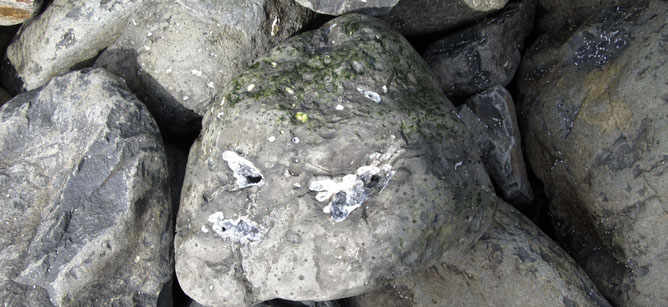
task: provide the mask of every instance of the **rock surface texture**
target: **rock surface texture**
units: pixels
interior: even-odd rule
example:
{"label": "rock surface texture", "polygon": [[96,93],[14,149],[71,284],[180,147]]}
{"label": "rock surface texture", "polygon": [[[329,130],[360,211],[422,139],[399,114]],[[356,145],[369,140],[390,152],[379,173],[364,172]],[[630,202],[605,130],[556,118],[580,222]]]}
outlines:
{"label": "rock surface texture", "polygon": [[350,12],[360,13],[370,15],[383,15],[389,12],[400,0],[367,0],[363,1],[355,0],[294,0],[303,6],[308,8],[318,13],[338,16]]}
{"label": "rock surface texture", "polygon": [[127,17],[132,13],[141,9],[142,0],[95,1],[89,0],[81,1],[54,0],[45,11],[20,29],[15,40],[8,47],[5,60],[2,67],[2,81],[6,89],[15,93],[34,89],[47,83],[51,78],[75,68],[84,66],[103,49],[115,41],[127,23]]}
{"label": "rock surface texture", "polygon": [[0,267],[0,304],[4,306],[89,306],[110,304],[153,306],[163,302],[161,295],[171,295],[172,258],[171,253],[172,227],[164,150],[156,125],[145,107],[114,77],[102,70],[76,71],[54,79],[41,89],[19,95],[0,108],[0,185],[2,209],[0,213]]}
{"label": "rock surface texture", "polygon": [[175,240],[177,277],[184,291],[201,304],[216,306],[244,305],[274,298],[325,301],[360,294],[386,283],[388,279],[428,267],[453,254],[480,236],[491,220],[496,201],[491,184],[463,124],[455,117],[454,108],[438,88],[426,65],[403,37],[379,20],[361,15],[351,14],[330,21],[320,29],[291,38],[254,63],[225,87],[222,100],[203,119],[203,132],[191,149],[177,222],[177,234]]}
{"label": "rock surface texture", "polygon": [[491,229],[459,257],[408,276],[397,279],[383,288],[348,300],[350,307],[366,307],[383,306],[390,307],[431,306],[610,306],[588,278],[586,274],[556,243],[551,240],[525,217],[507,204],[500,204]]}
{"label": "rock surface texture", "polygon": [[290,0],[233,0],[215,0],[209,1],[191,0],[169,1],[146,1],[148,8],[135,15],[119,39],[102,53],[96,62],[96,66],[103,67],[124,78],[130,87],[149,108],[158,121],[163,131],[174,133],[197,131],[201,115],[205,114],[214,102],[220,102],[216,95],[227,82],[254,60],[279,43],[293,34],[309,21],[314,14]]}
{"label": "rock surface texture", "polygon": [[474,22],[488,15],[496,12],[505,6],[508,0],[402,0],[387,14],[380,18],[405,35],[416,35],[425,34],[449,30],[466,24]]}
{"label": "rock surface texture", "polygon": [[504,86],[508,85],[514,76],[521,60],[520,50],[523,46],[525,37],[531,32],[536,8],[536,0],[519,0],[510,2],[501,13],[474,26],[457,33],[449,35],[431,44],[426,50],[423,55],[441,88],[448,97],[459,96],[470,96],[497,85]]}
{"label": "rock surface texture", "polygon": [[0,0],[0,26],[8,26],[22,23],[28,20],[38,13],[42,4],[43,0]]}
{"label": "rock surface texture", "polygon": [[520,117],[528,158],[535,173],[545,184],[558,236],[570,249],[609,300],[618,306],[668,306],[668,164],[668,107],[668,39],[668,29],[665,18],[668,14],[668,1],[640,1],[631,8],[605,10],[576,28],[541,37],[526,55],[520,70]]}
{"label": "rock surface texture", "polygon": [[514,103],[510,93],[504,88],[499,85],[470,98],[460,107],[458,114],[471,132],[475,143],[481,156],[482,161],[492,181],[501,192],[501,196],[514,205],[521,207],[531,204],[533,200],[533,192],[527,174],[522,153],[521,140]]}
{"label": "rock surface texture", "polygon": [[538,21],[537,26],[540,30],[549,32],[557,30],[566,25],[575,25],[593,14],[598,14],[603,9],[618,6],[627,6],[635,4],[639,0],[538,0],[538,8],[543,17]]}

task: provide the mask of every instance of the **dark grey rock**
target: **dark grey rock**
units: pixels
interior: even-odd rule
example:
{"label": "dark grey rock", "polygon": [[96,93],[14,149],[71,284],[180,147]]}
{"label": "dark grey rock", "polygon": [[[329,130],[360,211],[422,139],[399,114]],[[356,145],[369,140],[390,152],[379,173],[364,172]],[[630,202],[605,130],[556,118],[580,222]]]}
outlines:
{"label": "dark grey rock", "polygon": [[668,28],[664,16],[668,16],[668,3],[664,1],[641,1],[632,8],[604,10],[575,28],[566,28],[557,33],[540,37],[525,57],[518,76],[520,93],[519,114],[528,159],[535,173],[544,183],[558,237],[571,251],[610,301],[618,306],[668,306],[668,188],[668,163],[668,131],[665,126],[668,119],[668,64]]}
{"label": "dark grey rock", "polygon": [[22,23],[28,20],[38,13],[42,4],[43,0],[0,0],[0,26],[8,26]]}
{"label": "dark grey rock", "polygon": [[536,0],[517,0],[509,3],[500,14],[464,30],[447,36],[431,44],[426,50],[423,55],[441,88],[448,97],[457,96],[469,96],[497,85],[504,86],[508,85],[513,78],[521,60],[520,50],[523,46],[525,37],[531,32],[536,6]]}
{"label": "dark grey rock", "polygon": [[0,88],[0,107],[6,102],[10,100],[12,97],[7,91],[2,88]]}
{"label": "dark grey rock", "polygon": [[147,110],[127,89],[123,83],[104,70],[84,70],[70,73],[54,79],[42,88],[19,95],[0,108],[0,201],[3,205],[0,215],[0,282],[0,304],[7,306],[88,306],[108,304],[154,306],[168,301],[171,291],[172,259],[171,246],[173,229],[165,154],[157,127]]}
{"label": "dark grey rock", "polygon": [[401,0],[388,14],[380,17],[386,22],[403,34],[408,35],[415,35],[439,32],[455,28],[470,23],[474,22],[488,15],[496,12],[505,6],[508,0]]}
{"label": "dark grey rock", "polygon": [[265,53],[272,47],[292,35],[311,19],[314,14],[290,0],[215,0],[209,1],[189,0],[147,1],[150,8],[135,15],[132,23],[128,24],[121,37],[101,54],[95,65],[110,70],[125,79],[129,86],[149,108],[163,130],[175,134],[197,132],[200,118],[216,103],[220,103],[221,98],[215,96],[227,82],[254,60]]}
{"label": "dark grey rock", "polygon": [[575,25],[590,16],[598,14],[603,9],[619,6],[627,6],[635,4],[642,1],[634,0],[538,0],[538,6],[542,17],[537,22],[537,28],[542,31],[547,32],[554,32],[567,25]]}
{"label": "dark grey rock", "polygon": [[56,76],[78,67],[83,67],[103,49],[113,43],[120,34],[128,21],[128,17],[134,12],[142,9],[143,0],[87,1],[54,0],[43,13],[24,25],[8,48],[5,61],[2,67],[2,81],[6,89],[14,93],[34,89],[43,85]]}
{"label": "dark grey rock", "polygon": [[355,0],[294,0],[303,6],[322,14],[334,15],[336,16],[351,12],[360,13],[374,16],[387,14],[400,0],[367,0],[363,1]]}
{"label": "dark grey rock", "polygon": [[494,191],[464,126],[456,117],[454,108],[438,88],[427,67],[405,38],[377,19],[350,13],[331,21],[318,30],[291,38],[257,61],[229,83],[221,94],[222,101],[204,116],[202,134],[191,148],[178,218],[175,241],[177,277],[185,293],[204,305],[237,306],[278,298],[299,301],[308,300],[325,301],[359,294],[385,284],[388,279],[431,266],[478,238],[487,227],[495,207]]}
{"label": "dark grey rock", "polygon": [[372,307],[376,306],[397,307],[426,306],[610,306],[580,267],[554,242],[544,234],[523,215],[508,205],[501,203],[495,216],[493,226],[479,240],[458,256],[420,272],[394,280],[383,288],[348,300],[351,307]]}
{"label": "dark grey rock", "polygon": [[482,162],[492,181],[501,192],[503,198],[518,207],[523,207],[532,203],[533,199],[533,193],[528,178],[522,153],[521,137],[517,121],[515,106],[510,93],[504,88],[499,85],[470,98],[459,109],[458,114],[471,132],[481,157]]}

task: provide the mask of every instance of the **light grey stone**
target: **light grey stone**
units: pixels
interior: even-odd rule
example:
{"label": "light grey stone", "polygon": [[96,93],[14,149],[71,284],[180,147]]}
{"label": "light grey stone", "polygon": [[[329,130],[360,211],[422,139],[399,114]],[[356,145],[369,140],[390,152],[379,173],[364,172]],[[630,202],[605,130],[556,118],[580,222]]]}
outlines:
{"label": "light grey stone", "polygon": [[0,110],[0,233],[0,304],[7,306],[90,306],[107,304],[154,306],[168,302],[170,297],[173,258],[171,252],[173,226],[164,150],[156,124],[145,107],[130,93],[122,82],[103,70],[81,70],[57,77],[40,89],[21,94],[8,102]]}
{"label": "light grey stone", "polygon": [[227,82],[255,59],[283,40],[292,35],[310,20],[314,14],[290,0],[206,0],[185,0],[147,1],[149,9],[140,11],[126,27],[121,37],[101,54],[95,65],[110,70],[125,79],[128,85],[149,108],[158,121],[163,131],[179,134],[196,132],[199,128],[199,119],[216,103],[220,103],[221,98],[215,96]]}
{"label": "light grey stone", "polygon": [[[488,226],[496,204],[493,188],[463,124],[456,118],[455,109],[438,88],[425,63],[402,36],[375,18],[350,13],[332,20],[317,30],[294,37],[279,45],[230,82],[221,94],[221,100],[204,116],[202,133],[191,149],[177,222],[175,244],[177,277],[184,291],[201,304],[216,306],[239,306],[276,298],[300,301],[308,300],[325,301],[359,294],[385,284],[388,279],[433,265],[477,239]],[[236,165],[230,162],[230,151],[243,159]],[[238,185],[243,174],[252,185]]]}
{"label": "light grey stone", "polygon": [[520,213],[508,205],[500,203],[491,229],[469,248],[456,257],[427,269],[393,281],[383,288],[348,300],[350,307],[373,307],[377,306],[396,307],[431,306],[610,306],[593,284],[585,273],[563,250]]}
{"label": "light grey stone", "polygon": [[668,306],[668,188],[668,131],[665,126],[668,119],[668,66],[666,61],[668,52],[666,19],[658,16],[668,16],[668,3],[664,1],[640,1],[630,9],[612,8],[590,18],[578,27],[565,28],[558,33],[542,36],[525,56],[518,76],[520,93],[519,114],[528,159],[536,175],[544,182],[558,238],[569,248],[611,303],[620,306]]}
{"label": "light grey stone", "polygon": [[43,0],[0,0],[0,26],[8,26],[22,23],[28,20],[38,13],[42,4]]}
{"label": "light grey stone", "polygon": [[518,207],[525,207],[533,202],[533,193],[526,170],[521,145],[521,137],[517,121],[515,106],[510,93],[504,87],[496,86],[470,98],[459,109],[458,114],[469,129],[480,154],[482,162],[492,181],[500,191],[503,198]]}
{"label": "light grey stone", "polygon": [[310,9],[318,13],[338,16],[347,13],[352,12],[370,15],[374,16],[387,14],[400,0],[367,0],[363,1],[355,0],[294,0],[301,5]]}
{"label": "light grey stone", "polygon": [[52,78],[74,68],[86,66],[86,61],[91,60],[102,50],[114,42],[128,22],[128,17],[134,12],[142,9],[143,0],[124,0],[106,1],[88,0],[82,1],[54,0],[43,13],[24,25],[17,34],[16,38],[7,49],[6,58],[2,68],[2,81],[6,89],[14,93],[35,89],[45,84]]}
{"label": "light grey stone", "polygon": [[447,36],[436,41],[428,46],[423,55],[441,88],[448,97],[467,97],[497,85],[504,86],[508,85],[514,77],[521,60],[521,55],[520,51],[523,46],[525,37],[531,32],[536,8],[536,0],[519,0],[511,2],[498,14],[462,31]]}

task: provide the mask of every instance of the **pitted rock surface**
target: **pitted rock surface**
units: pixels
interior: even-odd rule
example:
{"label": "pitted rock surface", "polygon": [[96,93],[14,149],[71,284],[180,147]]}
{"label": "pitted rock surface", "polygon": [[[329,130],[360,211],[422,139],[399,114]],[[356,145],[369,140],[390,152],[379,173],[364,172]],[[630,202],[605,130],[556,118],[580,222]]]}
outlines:
{"label": "pitted rock surface", "polygon": [[668,305],[668,188],[668,131],[665,126],[668,121],[668,67],[667,63],[668,31],[664,17],[668,15],[668,3],[664,1],[640,1],[630,9],[616,8],[605,10],[577,27],[541,37],[526,55],[520,68],[519,83],[520,94],[519,115],[529,161],[536,175],[544,182],[558,236],[574,255],[611,303],[621,306]]}
{"label": "pitted rock surface", "polygon": [[347,300],[350,307],[370,307],[379,306],[396,307],[431,306],[610,306],[597,289],[586,274],[556,243],[551,240],[523,215],[508,205],[500,203],[491,228],[476,242],[457,257],[411,275],[397,279],[380,289]]}
{"label": "pitted rock surface", "polygon": [[0,198],[0,277],[0,304],[7,306],[90,306],[108,304],[154,306],[170,301],[171,291],[172,265],[171,246],[173,225],[165,153],[156,124],[145,107],[130,93],[122,82],[104,70],[81,70],[56,78],[40,89],[19,95],[0,108]]}
{"label": "pitted rock surface", "polygon": [[215,96],[229,80],[253,61],[283,40],[292,35],[311,19],[314,14],[291,0],[213,0],[209,1],[191,0],[147,0],[146,10],[137,11],[119,39],[102,53],[94,65],[103,67],[125,79],[128,85],[149,108],[163,130],[172,134],[187,134],[197,131],[201,117],[221,98]]}
{"label": "pitted rock surface", "polygon": [[[177,222],[177,234],[175,240],[177,277],[184,291],[201,304],[216,306],[238,306],[275,298],[324,301],[360,294],[382,285],[390,278],[407,274],[450,257],[481,235],[490,222],[496,203],[493,189],[464,126],[456,117],[454,108],[438,88],[426,65],[403,37],[379,20],[361,15],[351,14],[332,20],[319,29],[296,36],[279,45],[230,82],[221,94],[221,100],[204,116],[202,133],[191,149]],[[345,217],[335,214],[337,204],[346,211]]]}

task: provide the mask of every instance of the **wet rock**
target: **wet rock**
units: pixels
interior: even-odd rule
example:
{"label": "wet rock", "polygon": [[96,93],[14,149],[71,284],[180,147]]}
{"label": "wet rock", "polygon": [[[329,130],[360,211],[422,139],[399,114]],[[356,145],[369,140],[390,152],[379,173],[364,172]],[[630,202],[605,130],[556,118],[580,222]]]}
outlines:
{"label": "wet rock", "polygon": [[8,47],[5,60],[2,67],[2,81],[6,89],[14,93],[34,89],[43,85],[52,78],[69,70],[86,66],[88,61],[94,58],[103,49],[115,41],[127,23],[129,14],[141,9],[143,0],[94,1],[82,1],[54,0],[45,11],[20,29],[15,40]]}
{"label": "wet rock", "polygon": [[469,248],[458,256],[427,269],[393,281],[383,288],[348,300],[351,307],[392,306],[573,306],[610,306],[588,278],[586,274],[563,250],[520,213],[506,204],[500,204],[491,229]]}
{"label": "wet rock", "polygon": [[612,304],[623,306],[668,305],[668,212],[666,204],[668,197],[668,175],[666,171],[668,156],[668,133],[666,129],[668,93],[665,86],[668,82],[667,47],[668,29],[662,16],[668,16],[668,4],[664,1],[642,1],[632,8],[604,10],[578,27],[541,37],[526,55],[519,73],[520,104],[519,113],[528,159],[537,176],[544,182],[558,236],[569,248]]}
{"label": "wet rock", "polygon": [[510,83],[520,63],[521,57],[520,50],[523,46],[525,37],[529,34],[532,28],[536,6],[536,0],[520,0],[510,2],[503,11],[499,14],[463,31],[449,35],[431,44],[426,50],[423,55],[441,88],[448,97],[457,96],[469,96],[497,85],[505,86]]}
{"label": "wet rock", "polygon": [[405,35],[415,35],[431,33],[443,31],[474,22],[488,15],[496,12],[505,6],[508,0],[485,0],[483,1],[475,0],[402,0],[386,15],[380,18]]}
{"label": "wet rock", "polygon": [[537,23],[537,28],[542,31],[547,32],[553,32],[567,25],[574,25],[580,22],[590,16],[598,14],[602,9],[611,8],[617,6],[630,6],[640,1],[635,0],[538,0],[538,7],[542,16]]}
{"label": "wet rock", "polygon": [[8,306],[80,306],[103,305],[113,302],[123,305],[139,305],[154,306],[165,302],[171,294],[172,258],[171,254],[172,228],[169,191],[164,150],[157,126],[146,109],[119,80],[103,70],[83,70],[57,77],[41,89],[19,95],[0,108],[0,196],[3,207],[0,213],[0,260],[0,304]]}
{"label": "wet rock", "polygon": [[103,52],[97,61],[96,66],[103,67],[121,76],[128,82],[128,86],[147,104],[163,130],[175,134],[190,133],[198,131],[200,117],[215,103],[221,100],[215,96],[227,82],[255,59],[283,40],[293,34],[309,21],[314,14],[290,0],[264,0],[242,1],[217,0],[213,1],[187,0],[174,1],[148,1],[151,8],[137,15],[124,31],[119,40]]}
{"label": "wet rock", "polygon": [[521,207],[531,204],[533,200],[533,192],[526,172],[521,145],[521,137],[517,121],[515,106],[509,92],[501,86],[496,86],[470,98],[460,107],[458,114],[472,133],[484,166],[490,176],[491,180],[500,191],[503,198],[514,205]]}
{"label": "wet rock", "polygon": [[404,38],[385,24],[371,17],[349,14],[331,21],[318,30],[291,38],[254,63],[225,87],[219,102],[203,118],[203,133],[191,148],[178,218],[175,242],[177,276],[184,291],[201,304],[216,306],[245,305],[274,298],[325,301],[359,294],[384,284],[388,279],[431,266],[476,239],[486,229],[496,203],[492,186],[462,123],[456,118],[454,108],[438,88],[427,67]]}
{"label": "wet rock", "polygon": [[352,0],[294,0],[303,6],[322,14],[334,15],[336,16],[351,12],[360,13],[374,16],[387,14],[400,0],[368,0],[364,1]]}
{"label": "wet rock", "polygon": [[28,20],[38,13],[42,4],[43,0],[0,0],[0,26],[8,26],[22,23]]}

